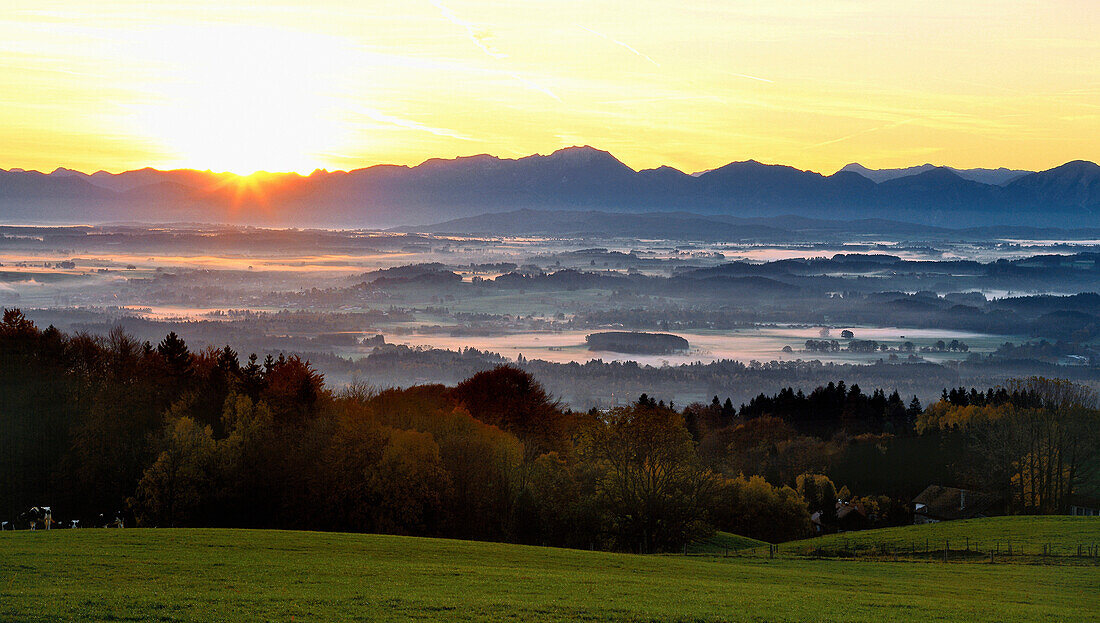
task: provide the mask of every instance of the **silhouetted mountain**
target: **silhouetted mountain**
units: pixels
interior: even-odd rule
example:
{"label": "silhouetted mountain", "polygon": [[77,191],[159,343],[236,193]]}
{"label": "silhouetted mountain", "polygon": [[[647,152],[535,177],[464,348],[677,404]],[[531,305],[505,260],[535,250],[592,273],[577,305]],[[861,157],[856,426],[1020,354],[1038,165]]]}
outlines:
{"label": "silhouetted mountain", "polygon": [[1039,205],[1049,202],[1051,205],[1082,209],[1094,218],[1100,205],[1100,166],[1088,161],[1076,160],[1049,170],[1024,176],[1008,184],[1006,189],[1020,205]]}
{"label": "silhouetted mountain", "polygon": [[[1033,172],[1024,170],[1013,170],[1002,167],[995,169],[978,168],[970,169],[959,169],[952,167],[944,167],[952,171],[964,179],[985,184],[1000,186]],[[919,174],[939,167],[927,163],[922,165],[904,168],[888,169],[870,169],[858,163],[851,163],[842,168],[841,171],[855,172],[877,183],[881,183],[888,180]]]}
{"label": "silhouetted mountain", "polygon": [[483,214],[520,210],[572,210],[627,213],[690,212],[701,216],[745,218],[787,216],[852,220],[881,218],[950,228],[1042,224],[1052,227],[1095,227],[1100,198],[1100,166],[1079,160],[1048,171],[1024,175],[1000,187],[968,179],[965,174],[941,166],[876,183],[855,170],[842,170],[831,176],[753,161],[735,162],[693,177],[668,166],[635,172],[609,153],[589,147],[571,147],[548,154],[506,160],[489,155],[429,160],[417,166],[380,165],[346,172],[316,171],[308,176],[276,172],[245,177],[207,171],[143,169],[116,174],[101,172],[88,175],[62,168],[51,174],[16,171],[0,172],[0,221],[84,222],[181,220],[300,226],[323,225],[362,226],[424,225]]}
{"label": "silhouetted mountain", "polygon": [[592,211],[522,209],[514,211],[489,213],[428,225],[395,227],[391,231],[438,234],[497,235],[525,235],[579,237],[663,238],[673,240],[699,241],[810,242],[850,242],[860,236],[870,240],[877,236],[905,239],[982,241],[1001,238],[1067,240],[1100,238],[1100,227],[1071,230],[1022,226],[998,226],[964,229],[954,229],[882,219],[830,220],[794,216],[758,217],[744,218],[726,215],[704,215],[682,212],[619,213]]}
{"label": "silhouetted mountain", "polygon": [[458,219],[427,226],[394,227],[394,231],[429,233],[566,236],[571,237],[603,237],[662,238],[682,240],[767,240],[790,239],[797,237],[795,232],[761,223],[754,219],[708,217],[687,213],[649,213],[639,214],[560,210],[546,211],[526,209],[503,213],[491,213]]}

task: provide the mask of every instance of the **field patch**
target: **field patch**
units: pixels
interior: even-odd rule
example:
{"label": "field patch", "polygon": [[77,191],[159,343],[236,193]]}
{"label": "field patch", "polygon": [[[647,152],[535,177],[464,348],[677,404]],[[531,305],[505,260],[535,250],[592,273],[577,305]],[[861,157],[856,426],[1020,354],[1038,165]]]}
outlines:
{"label": "field patch", "polygon": [[784,553],[807,555],[869,555],[916,554],[941,555],[945,548],[962,559],[967,557],[978,559],[974,554],[988,554],[990,550],[1005,562],[1022,556],[1028,563],[1043,557],[1059,560],[1078,558],[1083,562],[1096,562],[1100,557],[1100,518],[1061,516],[1010,516],[944,522],[835,534],[782,544],[779,550]]}
{"label": "field patch", "polygon": [[1088,620],[1100,609],[1100,570],[1094,567],[1026,565],[954,565],[833,560],[731,558],[695,556],[643,556],[450,540],[368,535],[252,530],[116,529],[5,532],[0,537],[0,621],[122,620],[196,621],[240,620],[351,621],[355,620],[614,621],[890,621],[922,620],[1013,621]]}

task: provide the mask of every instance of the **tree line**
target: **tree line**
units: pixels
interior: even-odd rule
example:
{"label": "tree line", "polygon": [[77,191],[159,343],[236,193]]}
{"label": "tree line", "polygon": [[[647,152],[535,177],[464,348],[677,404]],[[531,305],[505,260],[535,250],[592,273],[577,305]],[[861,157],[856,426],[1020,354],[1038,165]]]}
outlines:
{"label": "tree line", "polygon": [[[926,473],[904,464],[914,454],[956,453],[949,445],[962,434],[928,420],[943,401],[914,419],[899,397],[832,383],[805,396],[786,390],[736,409],[730,400],[677,407],[644,395],[632,404],[603,411],[575,412],[554,400],[529,373],[509,365],[481,371],[454,386],[422,385],[401,389],[376,389],[358,382],[334,391],[308,362],[297,357],[241,358],[230,346],[194,352],[173,332],[156,344],[137,341],[120,330],[101,336],[38,328],[17,310],[5,310],[0,332],[0,513],[10,517],[31,506],[51,505],[59,518],[89,518],[120,511],[139,526],[263,527],[381,532],[635,551],[668,551],[720,529],[776,542],[811,535],[811,515],[828,530],[840,505],[856,505],[870,526],[907,522],[906,497]],[[1027,493],[1046,481],[1035,475],[1017,488]],[[905,475],[883,481],[881,474]],[[1078,482],[1081,472],[1065,477]]]}

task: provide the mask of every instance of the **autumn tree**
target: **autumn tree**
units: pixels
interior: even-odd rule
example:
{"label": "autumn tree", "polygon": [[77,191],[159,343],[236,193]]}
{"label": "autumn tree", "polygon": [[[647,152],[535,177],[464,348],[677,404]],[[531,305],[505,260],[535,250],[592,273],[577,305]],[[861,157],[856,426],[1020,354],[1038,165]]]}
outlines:
{"label": "autumn tree", "polygon": [[725,481],[721,487],[716,513],[716,526],[721,530],[774,543],[801,538],[809,535],[811,529],[810,514],[806,503],[797,491],[787,486],[775,487],[759,476],[739,476]]}
{"label": "autumn tree", "polygon": [[205,525],[217,475],[217,444],[212,436],[210,428],[201,426],[192,419],[185,417],[171,417],[166,424],[161,444],[163,448],[155,460],[145,471],[137,486],[135,495],[130,503],[141,525],[167,527]]}
{"label": "autumn tree", "polygon": [[836,506],[838,495],[835,485],[826,475],[805,473],[798,476],[796,480],[796,489],[801,498],[805,501],[810,512],[821,512],[821,522],[826,525],[833,525],[836,521]]}
{"label": "autumn tree", "polygon": [[488,371],[480,372],[458,384],[452,392],[454,399],[466,408],[474,418],[512,433],[525,442],[528,457],[533,458],[545,452],[553,451],[562,452],[567,448],[568,425],[560,406],[530,374],[514,366],[504,365]]}
{"label": "autumn tree", "polygon": [[1012,510],[1018,512],[1044,514],[1066,513],[1078,487],[1092,477],[1100,450],[1100,416],[1096,391],[1067,381],[1032,377],[1008,382],[999,400],[986,400],[981,393],[940,400],[924,412],[918,421],[918,429],[957,430],[968,436],[970,445],[980,460],[971,477],[1003,495]]}
{"label": "autumn tree", "polygon": [[619,548],[646,552],[672,549],[708,531],[707,516],[719,479],[699,464],[691,437],[684,425],[682,416],[671,409],[638,404],[613,409],[587,430],[581,439],[580,454],[597,474],[597,494],[608,515],[614,543]]}

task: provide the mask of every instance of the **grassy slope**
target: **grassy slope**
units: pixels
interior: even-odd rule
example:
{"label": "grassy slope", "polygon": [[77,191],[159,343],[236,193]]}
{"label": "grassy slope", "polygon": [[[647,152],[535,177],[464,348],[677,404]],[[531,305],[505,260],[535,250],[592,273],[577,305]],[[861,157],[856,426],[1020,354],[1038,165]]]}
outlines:
{"label": "grassy slope", "polygon": [[1100,611],[1100,571],[1095,567],[906,563],[624,555],[499,544],[383,536],[273,531],[103,529],[99,530],[0,533],[0,621],[119,620],[471,620],[785,621],[806,620],[894,621],[899,620],[1087,620]]}
{"label": "grassy slope", "polygon": [[732,552],[753,548],[768,547],[767,542],[741,536],[726,532],[718,531],[710,538],[693,543],[688,546],[688,553],[697,554],[723,554],[727,551]]}
{"label": "grassy slope", "polygon": [[780,550],[793,553],[809,548],[862,550],[877,548],[883,545],[902,549],[923,548],[926,541],[932,549],[942,549],[946,539],[951,549],[964,549],[967,538],[971,548],[986,551],[989,546],[998,544],[1002,552],[1011,543],[1015,552],[1038,553],[1049,543],[1054,554],[1067,555],[1075,552],[1078,545],[1100,546],[1100,517],[1040,516],[1016,516],[1012,517],[998,517],[889,528],[831,535],[783,544]]}

